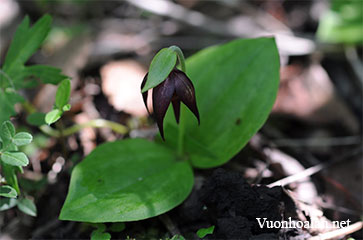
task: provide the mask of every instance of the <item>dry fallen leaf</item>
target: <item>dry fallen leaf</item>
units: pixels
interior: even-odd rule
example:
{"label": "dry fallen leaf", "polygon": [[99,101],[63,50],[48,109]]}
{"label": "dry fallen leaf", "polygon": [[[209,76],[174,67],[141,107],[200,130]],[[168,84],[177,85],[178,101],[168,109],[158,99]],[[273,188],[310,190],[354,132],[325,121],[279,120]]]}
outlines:
{"label": "dry fallen leaf", "polygon": [[325,104],[333,97],[334,93],[333,85],[325,71],[318,65],[313,65],[306,69],[302,69],[300,66],[292,65],[282,69],[281,76],[281,82],[279,91],[274,108],[275,111],[289,113],[302,117],[307,117]]}
{"label": "dry fallen leaf", "polygon": [[313,64],[304,69],[298,65],[292,65],[282,68],[281,75],[281,82],[277,98],[273,110],[275,112],[294,115],[304,119],[309,119],[309,121],[325,122],[341,122],[345,127],[353,132],[357,132],[359,126],[352,113],[335,91],[334,86],[325,70],[319,64]]}

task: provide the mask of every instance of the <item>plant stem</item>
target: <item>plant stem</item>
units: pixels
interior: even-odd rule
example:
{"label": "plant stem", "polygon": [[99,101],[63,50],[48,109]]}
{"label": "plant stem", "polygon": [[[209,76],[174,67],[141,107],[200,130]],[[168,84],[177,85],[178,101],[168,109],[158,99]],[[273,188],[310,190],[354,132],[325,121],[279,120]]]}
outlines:
{"label": "plant stem", "polygon": [[[122,134],[125,134],[129,132],[129,129],[125,126],[115,122],[103,119],[96,119],[80,124],[76,124],[68,128],[64,129],[62,129],[62,132],[51,127],[47,125],[43,125],[38,128],[44,133],[48,135],[54,137],[58,137],[56,138],[63,136],[65,137],[73,134],[87,127],[102,128],[109,128],[115,132]],[[26,110],[28,114],[35,113],[36,109],[30,102],[26,101],[23,105],[24,109]]]}
{"label": "plant stem", "polygon": [[58,130],[56,130],[47,125],[44,125],[40,126],[40,130],[44,133],[51,136],[56,137],[61,137],[61,136],[65,137],[73,134],[87,127],[100,128],[109,128],[114,131],[121,134],[125,134],[127,133],[129,129],[123,125],[122,125],[118,123],[102,119],[96,119],[80,124],[76,124],[68,128],[63,129],[62,133]]}
{"label": "plant stem", "polygon": [[39,126],[39,129],[44,133],[50,136],[55,137],[59,137],[60,135],[59,131],[54,129],[51,127],[47,125],[41,125],[43,126]]}
{"label": "plant stem", "polygon": [[179,157],[182,157],[184,152],[184,138],[185,126],[185,122],[183,116],[184,116],[183,111],[182,112],[183,107],[181,107],[181,111],[179,125],[178,138],[177,153]]}
{"label": "plant stem", "polygon": [[172,45],[174,46],[170,46],[169,49],[173,50],[177,55],[179,63],[180,63],[181,70],[184,72],[186,72],[185,61],[184,55],[183,54],[181,50],[178,46]]}
{"label": "plant stem", "polygon": [[[185,126],[185,122],[183,110],[184,108],[181,106],[180,112],[181,110],[179,125],[178,138],[177,153],[179,157],[182,157],[184,152],[184,140]],[[186,73],[185,59],[181,49],[177,46],[173,45],[173,46],[168,47],[172,50],[177,54],[178,60],[182,71]]]}

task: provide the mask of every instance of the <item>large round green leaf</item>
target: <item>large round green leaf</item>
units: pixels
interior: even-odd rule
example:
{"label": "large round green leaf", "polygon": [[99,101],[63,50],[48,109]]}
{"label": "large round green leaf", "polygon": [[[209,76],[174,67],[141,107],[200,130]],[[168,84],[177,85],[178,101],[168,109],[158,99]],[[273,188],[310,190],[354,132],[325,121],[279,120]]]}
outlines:
{"label": "large round green leaf", "polygon": [[[190,111],[182,108],[181,116],[186,122],[184,148],[192,163],[195,167],[204,168],[213,167],[223,164],[232,158],[264,124],[271,110],[275,100],[279,83],[279,57],[274,38],[259,38],[257,39],[239,39],[223,45],[205,49],[190,57],[187,61],[187,74],[194,83],[197,100],[197,104],[200,114],[200,127]],[[178,128],[170,108],[165,121],[165,134],[166,144],[175,146],[178,132]]]}
{"label": "large round green leaf", "polygon": [[129,139],[100,145],[79,164],[73,169],[69,192],[59,218],[63,220],[90,222],[115,222],[140,220],[161,214],[173,208],[182,202],[189,194],[193,186],[193,173],[190,165],[186,162],[176,160],[174,153],[165,147],[143,139]]}

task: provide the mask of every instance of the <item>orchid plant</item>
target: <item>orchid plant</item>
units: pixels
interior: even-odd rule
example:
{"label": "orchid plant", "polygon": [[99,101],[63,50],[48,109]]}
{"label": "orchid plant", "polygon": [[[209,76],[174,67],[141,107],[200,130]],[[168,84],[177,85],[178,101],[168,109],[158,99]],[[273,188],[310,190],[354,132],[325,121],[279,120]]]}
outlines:
{"label": "orchid plant", "polygon": [[[251,137],[262,127],[272,108],[277,93],[279,81],[279,57],[274,38],[259,38],[255,39],[238,39],[225,44],[204,49],[185,60],[180,48],[173,46],[161,49],[155,56],[151,62],[148,73],[143,80],[141,88],[145,106],[149,90],[153,92],[153,102],[154,114],[160,133],[154,141],[136,138],[105,143],[99,146],[73,169],[68,194],[60,214],[59,219],[97,223],[137,221],[162,214],[181,204],[189,196],[194,184],[193,168],[212,168],[226,163],[245,146]],[[180,69],[176,68],[178,59]],[[168,107],[172,103],[173,109]]]}

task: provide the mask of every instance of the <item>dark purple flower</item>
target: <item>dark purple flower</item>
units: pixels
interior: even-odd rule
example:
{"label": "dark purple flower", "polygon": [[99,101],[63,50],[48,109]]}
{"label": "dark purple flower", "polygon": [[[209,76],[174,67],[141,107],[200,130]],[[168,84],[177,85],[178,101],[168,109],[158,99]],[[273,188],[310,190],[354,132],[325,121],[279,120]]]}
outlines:
{"label": "dark purple flower", "polygon": [[[180,111],[180,102],[183,102],[193,113],[198,120],[198,124],[200,124],[199,112],[196,103],[195,90],[191,80],[187,77],[185,73],[175,68],[162,83],[153,88],[153,95],[152,99],[155,118],[161,135],[164,141],[163,121],[168,108],[171,101],[173,107],[175,116],[177,123],[179,123]],[[144,103],[148,111],[147,103],[148,91],[147,91],[142,94],[143,96]],[[141,89],[143,88],[146,82],[148,74],[146,74],[141,85]]]}

